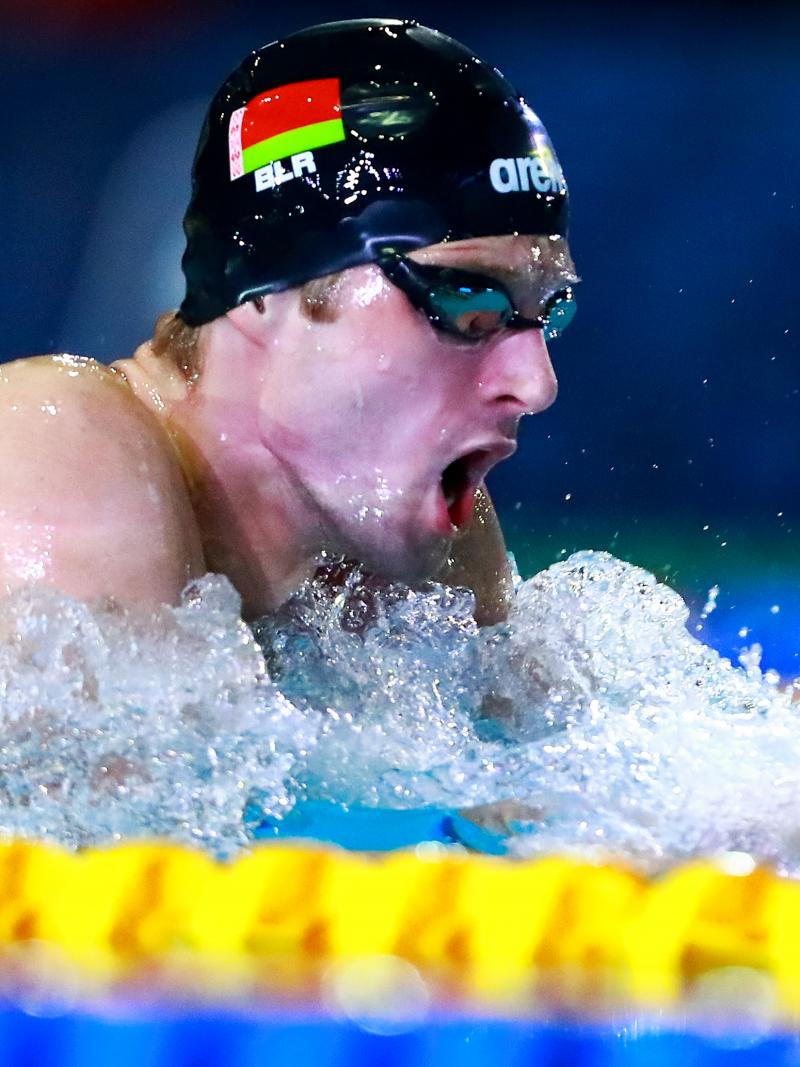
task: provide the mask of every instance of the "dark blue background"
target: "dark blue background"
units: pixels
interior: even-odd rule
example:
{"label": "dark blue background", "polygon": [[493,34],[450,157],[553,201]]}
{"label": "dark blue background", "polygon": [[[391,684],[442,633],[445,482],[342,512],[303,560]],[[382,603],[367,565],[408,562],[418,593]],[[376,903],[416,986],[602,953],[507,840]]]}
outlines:
{"label": "dark blue background", "polygon": [[800,647],[799,581],[800,487],[797,260],[800,249],[800,12],[787,5],[658,5],[641,8],[580,4],[469,7],[446,3],[357,4],[155,3],[116,7],[117,22],[88,0],[67,6],[31,0],[23,15],[2,14],[0,61],[4,132],[0,164],[0,357],[66,349],[107,359],[127,354],[150,333],[154,316],[180,299],[180,218],[188,192],[190,160],[203,110],[214,88],[249,49],[316,21],[379,14],[415,17],[459,38],[506,72],[549,128],[571,189],[573,250],[582,278],[576,324],[552,349],[562,387],[557,405],[525,425],[519,454],[495,472],[490,483],[524,572],[580,547],[606,548],[649,567],[701,602],[711,584],[721,585],[717,617],[736,632],[758,615],[773,625],[778,602],[782,630]]}

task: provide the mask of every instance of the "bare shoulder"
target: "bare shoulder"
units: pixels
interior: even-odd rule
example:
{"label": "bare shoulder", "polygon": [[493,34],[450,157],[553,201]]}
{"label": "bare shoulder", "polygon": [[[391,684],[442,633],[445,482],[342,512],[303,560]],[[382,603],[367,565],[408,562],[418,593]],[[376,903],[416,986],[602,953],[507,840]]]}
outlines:
{"label": "bare shoulder", "polygon": [[23,358],[0,366],[0,411],[3,415],[5,444],[12,444],[18,434],[29,441],[32,434],[53,441],[62,435],[87,438],[97,437],[113,423],[120,419],[132,426],[143,426],[152,416],[135,400],[122,375],[92,359],[65,354]]}
{"label": "bare shoulder", "polygon": [[32,357],[0,366],[0,417],[4,429],[0,437],[0,589],[41,580],[82,598],[108,593],[138,600],[174,600],[189,577],[203,569],[198,535],[189,497],[171,441],[155,415],[133,395],[123,376],[93,360],[65,355]]}

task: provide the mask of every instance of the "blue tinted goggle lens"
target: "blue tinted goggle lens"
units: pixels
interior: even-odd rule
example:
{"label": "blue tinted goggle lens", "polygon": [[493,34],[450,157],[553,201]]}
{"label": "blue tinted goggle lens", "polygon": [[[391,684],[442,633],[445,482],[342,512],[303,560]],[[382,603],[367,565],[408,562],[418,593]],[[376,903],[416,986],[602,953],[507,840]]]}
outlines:
{"label": "blue tinted goggle lens", "polygon": [[553,295],[548,302],[543,317],[544,336],[546,340],[557,339],[572,322],[577,310],[577,306],[574,294],[570,287]]}
{"label": "blue tinted goggle lens", "polygon": [[510,295],[498,281],[472,273],[449,268],[418,264],[395,252],[387,252],[378,259],[379,264],[391,281],[401,289],[415,306],[424,311],[435,328],[466,339],[479,340],[505,328],[542,328],[546,339],[551,340],[560,336],[573,319],[576,309],[574,294],[569,287],[550,296],[541,315],[533,319],[524,318],[516,308]]}
{"label": "blue tinted goggle lens", "polygon": [[443,325],[451,332],[466,336],[471,336],[490,333],[506,325],[513,318],[514,308],[507,294],[497,289],[468,286],[455,287],[446,283],[431,287],[428,294],[429,306],[435,315],[434,325]]}

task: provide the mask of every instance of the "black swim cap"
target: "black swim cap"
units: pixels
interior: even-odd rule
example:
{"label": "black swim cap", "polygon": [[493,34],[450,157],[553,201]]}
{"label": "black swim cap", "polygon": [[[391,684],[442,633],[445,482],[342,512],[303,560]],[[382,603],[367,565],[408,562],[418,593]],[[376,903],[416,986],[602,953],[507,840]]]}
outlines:
{"label": "black swim cap", "polygon": [[193,169],[193,193],[184,221],[187,244],[182,263],[188,286],[179,316],[190,325],[204,324],[256,295],[282,290],[326,274],[372,261],[386,245],[403,252],[442,241],[514,233],[564,236],[567,223],[567,190],[545,127],[502,75],[452,38],[408,20],[366,19],[331,23],[306,29],[251,53],[224,83],[212,102],[200,138]]}

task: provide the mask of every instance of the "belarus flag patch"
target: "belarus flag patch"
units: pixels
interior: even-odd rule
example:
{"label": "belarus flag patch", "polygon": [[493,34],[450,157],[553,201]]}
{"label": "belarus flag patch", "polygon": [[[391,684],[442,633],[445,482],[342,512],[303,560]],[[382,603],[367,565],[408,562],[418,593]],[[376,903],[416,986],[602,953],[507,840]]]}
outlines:
{"label": "belarus flag patch", "polygon": [[244,107],[232,113],[229,124],[230,178],[234,180],[276,160],[344,140],[346,136],[341,116],[340,83],[338,77],[293,83],[277,87],[257,96]]}

